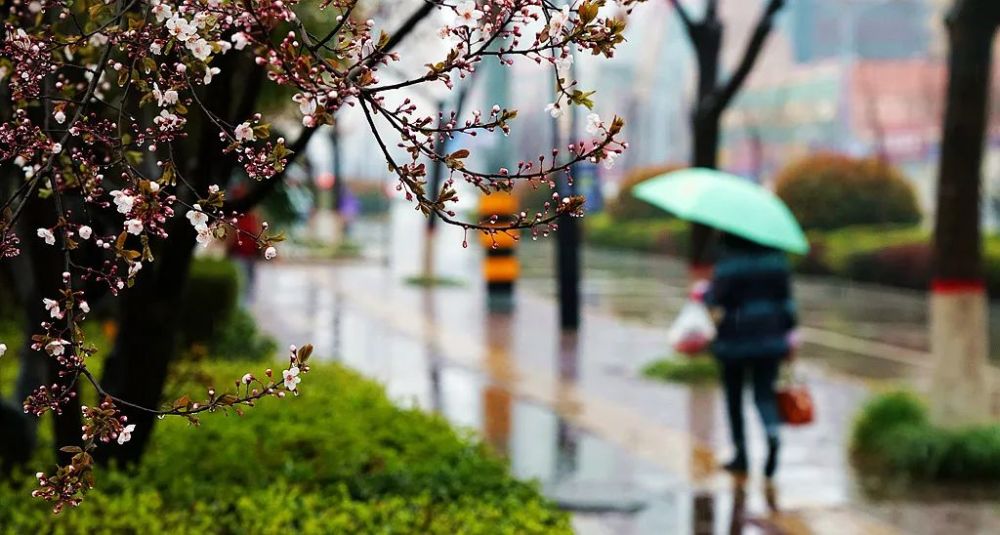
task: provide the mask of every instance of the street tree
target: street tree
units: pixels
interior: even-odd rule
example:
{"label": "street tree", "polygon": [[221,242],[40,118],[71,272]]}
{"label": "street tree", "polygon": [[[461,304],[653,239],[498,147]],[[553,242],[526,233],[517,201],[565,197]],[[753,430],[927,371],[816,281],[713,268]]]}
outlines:
{"label": "street tree", "polygon": [[[695,19],[679,0],[670,0],[687,33],[695,55],[697,70],[697,84],[691,112],[692,144],[691,167],[716,168],[721,129],[721,118],[753,69],[773,27],[775,17],[785,4],[785,0],[768,0],[744,49],[740,60],[732,74],[724,82],[720,81],[721,57],[724,25],[718,14],[719,0],[706,0],[704,14],[701,19]],[[689,260],[693,273],[703,271],[710,261],[708,254],[712,231],[704,225],[692,224]]]}
{"label": "street tree", "polygon": [[933,251],[933,279],[931,293],[931,334],[934,363],[931,415],[939,425],[958,426],[985,421],[990,415],[990,378],[988,363],[988,312],[982,265],[981,200],[981,182],[986,126],[990,110],[989,95],[993,45],[1000,22],[1000,3],[990,0],[956,0],[945,18],[949,45],[948,60],[948,78],[938,174],[937,204]]}
{"label": "street tree", "polygon": [[[39,476],[35,495],[52,503],[55,510],[77,505],[94,482],[94,466],[108,460],[138,462],[157,417],[197,418],[208,412],[241,412],[264,399],[298,393],[312,347],[290,348],[287,368],[278,374],[269,369],[233,378],[231,386],[163,401],[163,387],[174,351],[178,304],[194,248],[226,237],[253,242],[268,260],[276,258],[282,236],[265,226],[259,233],[240,232],[235,219],[266,196],[282,178],[289,163],[321,126],[334,124],[340,109],[359,108],[399,190],[428,217],[488,235],[519,230],[544,233],[564,214],[580,215],[582,198],[559,198],[538,209],[511,214],[505,223],[460,219],[454,209],[456,180],[465,180],[484,194],[510,191],[519,180],[545,183],[582,161],[609,163],[625,149],[619,117],[596,122],[590,136],[532,159],[497,168],[474,169],[468,150],[440,154],[441,140],[462,136],[508,134],[518,111],[497,106],[463,116],[419,109],[406,92],[423,85],[450,88],[488,61],[508,66],[521,56],[555,72],[573,51],[609,57],[624,38],[624,16],[638,0],[619,0],[611,7],[603,0],[585,0],[559,8],[542,0],[501,0],[483,3],[425,0],[396,30],[384,29],[359,0],[35,0],[6,2],[0,8],[0,257],[23,273],[28,335],[20,351],[19,399],[26,414],[36,417],[53,412],[60,466]],[[418,61],[399,46],[407,33],[435,10],[450,19],[437,32],[447,49],[410,78],[390,79],[388,68]],[[119,296],[120,330],[99,378],[87,364],[100,356],[80,326],[103,296]],[[301,128],[282,137],[258,108],[264,88],[287,90]],[[548,111],[590,104],[590,94],[571,79],[558,86]],[[442,162],[448,173],[435,192],[428,191],[425,161]],[[226,189],[235,173],[254,185],[241,197],[230,196]],[[96,406],[80,406],[81,388],[96,391]]]}

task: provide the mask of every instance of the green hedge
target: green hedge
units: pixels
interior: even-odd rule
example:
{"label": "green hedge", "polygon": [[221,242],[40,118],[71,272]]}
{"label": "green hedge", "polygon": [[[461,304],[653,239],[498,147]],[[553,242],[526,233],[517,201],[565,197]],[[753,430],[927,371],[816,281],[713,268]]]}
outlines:
{"label": "green hedge", "polygon": [[[146,457],[134,473],[102,468],[97,474],[98,485],[81,506],[53,517],[48,506],[29,497],[34,477],[28,474],[13,482],[0,482],[0,534],[37,533],[317,533],[543,534],[571,532],[567,516],[541,497],[536,486],[510,478],[507,466],[477,441],[455,432],[442,418],[394,406],[376,384],[336,365],[319,365],[302,380],[302,396],[280,400],[265,400],[242,417],[220,414],[204,417],[199,429],[175,418],[159,422]],[[245,373],[247,363],[216,363],[205,369],[222,386]]]}
{"label": "green hedge", "polygon": [[892,476],[925,481],[952,481],[1000,483],[1000,424],[975,426],[952,430],[935,427],[928,421],[926,407],[920,399],[908,392],[893,392],[876,397],[864,407],[853,427],[851,441],[851,454],[856,464],[869,476]]}
{"label": "green hedge", "polygon": [[683,357],[673,357],[656,360],[646,365],[642,371],[643,376],[652,379],[663,381],[690,384],[707,384],[717,382],[719,378],[719,366],[715,359],[708,355],[701,355],[693,358]]}
{"label": "green hedge", "polygon": [[634,221],[623,221],[615,220],[606,213],[585,216],[585,238],[588,243],[603,247],[681,256],[686,253],[689,241],[689,225],[681,220],[673,219],[653,219]]}

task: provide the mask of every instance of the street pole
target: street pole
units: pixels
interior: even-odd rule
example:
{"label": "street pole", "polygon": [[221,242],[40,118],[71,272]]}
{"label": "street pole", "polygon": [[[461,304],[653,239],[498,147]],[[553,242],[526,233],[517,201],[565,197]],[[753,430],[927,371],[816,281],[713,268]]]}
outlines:
{"label": "street pole", "polygon": [[[576,331],[580,325],[580,230],[579,219],[568,214],[559,217],[556,235],[556,269],[558,284],[560,327],[564,330]],[[561,151],[565,151],[565,141],[570,140],[575,143],[578,139],[578,117],[575,106],[570,105],[567,113],[561,118],[554,119],[553,130],[553,147]],[[569,179],[563,180],[559,177],[554,177],[560,197],[570,197],[578,194],[576,183],[573,177],[575,169],[571,169]],[[576,69],[575,62],[570,65],[569,76],[570,80],[576,80]]]}

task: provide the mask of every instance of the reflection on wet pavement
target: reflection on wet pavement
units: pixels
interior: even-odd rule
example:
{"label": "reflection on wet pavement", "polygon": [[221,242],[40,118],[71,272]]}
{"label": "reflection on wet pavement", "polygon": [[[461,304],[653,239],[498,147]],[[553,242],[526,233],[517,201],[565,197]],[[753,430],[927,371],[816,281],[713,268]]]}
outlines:
{"label": "reflection on wet pavement", "polygon": [[[714,458],[730,454],[718,391],[652,383],[638,378],[642,365],[666,352],[665,328],[684,295],[680,282],[656,273],[653,264],[623,256],[593,268],[588,257],[584,327],[578,336],[559,333],[544,245],[523,244],[525,271],[513,314],[488,313],[478,281],[478,251],[460,248],[461,231],[440,251],[442,275],[470,282],[464,287],[425,290],[403,284],[403,279],[417,271],[419,241],[398,240],[387,265],[377,262],[330,265],[266,264],[260,272],[258,284],[268,289],[254,305],[262,324],[285,343],[312,342],[319,357],[335,358],[384,384],[390,397],[402,405],[438,412],[457,426],[474,430],[496,451],[508,457],[516,477],[537,479],[548,496],[574,514],[574,526],[583,534],[710,533],[898,533],[885,520],[900,526],[918,515],[901,505],[869,504],[858,493],[845,453],[846,429],[868,391],[868,380],[906,377],[914,368],[889,359],[867,359],[835,348],[837,341],[807,346],[808,358],[825,364],[802,366],[820,411],[815,425],[787,430],[776,496],[757,475],[735,487],[729,477],[714,471]],[[977,530],[998,525],[997,514],[959,507],[957,514]],[[761,465],[763,432],[755,417],[747,422],[752,460]],[[395,221],[393,234],[408,231]],[[909,528],[902,532],[938,533]]]}

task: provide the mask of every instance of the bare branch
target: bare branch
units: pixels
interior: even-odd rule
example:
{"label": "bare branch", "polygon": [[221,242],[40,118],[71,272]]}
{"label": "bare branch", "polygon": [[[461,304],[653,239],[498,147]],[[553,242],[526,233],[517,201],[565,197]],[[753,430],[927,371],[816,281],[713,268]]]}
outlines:
{"label": "bare branch", "polygon": [[726,84],[716,91],[711,100],[711,108],[717,112],[725,109],[737,93],[753,68],[773,27],[774,18],[784,5],[786,0],[770,0],[761,16],[745,49],[744,54],[737,68]]}
{"label": "bare branch", "polygon": [[683,6],[680,2],[680,0],[669,0],[685,27],[690,32],[695,25],[694,21],[692,19]]}

